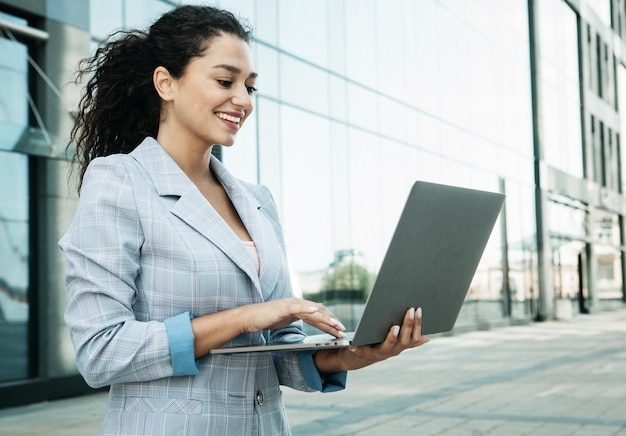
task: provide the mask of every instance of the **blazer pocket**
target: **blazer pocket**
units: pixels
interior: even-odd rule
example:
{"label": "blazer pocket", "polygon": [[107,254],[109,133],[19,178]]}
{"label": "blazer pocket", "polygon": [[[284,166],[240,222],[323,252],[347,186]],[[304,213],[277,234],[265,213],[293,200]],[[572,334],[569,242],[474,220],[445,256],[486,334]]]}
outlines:
{"label": "blazer pocket", "polygon": [[130,412],[159,413],[185,414],[190,415],[201,414],[203,409],[203,402],[199,400],[175,398],[130,397],[125,398],[124,410]]}

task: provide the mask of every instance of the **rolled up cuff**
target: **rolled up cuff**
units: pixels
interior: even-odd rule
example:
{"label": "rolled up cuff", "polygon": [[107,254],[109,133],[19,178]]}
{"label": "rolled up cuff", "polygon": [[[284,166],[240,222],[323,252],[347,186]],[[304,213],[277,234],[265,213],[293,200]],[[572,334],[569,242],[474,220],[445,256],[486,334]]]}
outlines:
{"label": "rolled up cuff", "polygon": [[174,376],[182,376],[197,375],[199,372],[199,368],[195,360],[194,341],[194,335],[191,326],[191,313],[185,312],[164,321],[168,338],[169,345]]}
{"label": "rolled up cuff", "polygon": [[319,372],[314,361],[314,356],[317,351],[303,351],[298,354],[298,362],[303,376],[307,384],[313,389],[322,392],[335,392],[345,389],[347,380],[347,371],[343,371],[330,374],[322,375]]}

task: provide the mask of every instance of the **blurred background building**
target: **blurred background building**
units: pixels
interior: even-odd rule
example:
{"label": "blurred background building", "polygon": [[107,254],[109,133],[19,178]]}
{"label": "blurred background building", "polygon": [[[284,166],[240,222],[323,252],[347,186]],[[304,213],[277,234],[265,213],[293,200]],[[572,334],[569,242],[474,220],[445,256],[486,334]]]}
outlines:
{"label": "blurred background building", "polygon": [[[295,293],[328,303],[352,327],[356,322],[411,184],[418,179],[506,193],[506,204],[472,284],[456,329],[468,329],[562,318],[625,305],[625,235],[624,230],[626,153],[621,152],[621,136],[626,108],[626,0],[261,0],[208,1],[246,17],[255,30],[253,49],[259,78],[255,112],[234,147],[220,150],[221,158],[238,177],[269,186],[281,211]],[[64,305],[63,258],[56,244],[72,218],[77,199],[73,182],[69,181],[65,149],[80,88],[71,82],[78,61],[90,54],[106,35],[120,28],[144,28],[165,10],[184,2],[149,0],[0,0],[0,407],[76,395],[89,390],[75,370],[72,347],[63,322]]]}

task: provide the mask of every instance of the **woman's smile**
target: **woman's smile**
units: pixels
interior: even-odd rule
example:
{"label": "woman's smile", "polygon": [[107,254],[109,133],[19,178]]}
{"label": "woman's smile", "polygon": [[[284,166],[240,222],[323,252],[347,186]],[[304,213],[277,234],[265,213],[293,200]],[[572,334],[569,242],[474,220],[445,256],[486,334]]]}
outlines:
{"label": "woman's smile", "polygon": [[227,126],[233,130],[237,131],[239,130],[241,121],[245,115],[245,113],[241,114],[236,114],[221,112],[216,112],[217,117],[221,119]]}

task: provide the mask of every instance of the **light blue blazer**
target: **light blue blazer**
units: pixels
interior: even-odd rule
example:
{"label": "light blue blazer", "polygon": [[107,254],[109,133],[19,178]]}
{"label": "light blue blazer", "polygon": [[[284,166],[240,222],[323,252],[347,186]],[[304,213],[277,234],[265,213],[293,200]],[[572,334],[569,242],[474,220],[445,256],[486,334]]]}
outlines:
{"label": "light blue blazer", "polygon": [[[266,187],[249,184],[235,178],[213,157],[209,166],[224,187],[258,249],[261,270],[259,274],[247,249],[185,174],[154,139],[148,137],[133,152],[94,159],[86,172],[75,219],[59,244],[66,257],[66,285],[68,300],[65,318],[75,349],[78,369],[92,387],[111,386],[103,435],[216,435],[290,434],[279,386],[284,385],[304,391],[333,391],[345,387],[345,372],[322,378],[313,365],[312,353],[257,353],[205,356],[195,362],[190,318],[249,304],[288,297],[292,295],[281,229],[276,208]],[[242,335],[226,345],[300,341],[303,336],[300,322],[283,329]]]}

